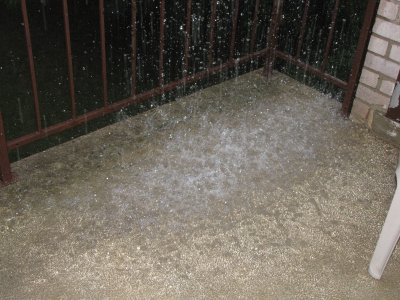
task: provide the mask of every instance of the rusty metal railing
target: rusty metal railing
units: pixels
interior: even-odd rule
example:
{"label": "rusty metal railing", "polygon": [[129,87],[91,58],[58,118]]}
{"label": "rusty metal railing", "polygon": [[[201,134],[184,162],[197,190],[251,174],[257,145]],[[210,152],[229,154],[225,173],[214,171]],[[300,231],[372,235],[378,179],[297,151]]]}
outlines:
{"label": "rusty metal railing", "polygon": [[[369,0],[365,19],[355,58],[354,66],[349,81],[345,82],[327,73],[326,68],[333,39],[333,34],[340,0],[336,0],[332,16],[331,25],[321,67],[317,68],[301,61],[299,57],[301,46],[304,40],[308,10],[311,0],[305,0],[304,14],[300,26],[300,31],[297,54],[292,56],[277,49],[277,39],[284,0],[274,0],[269,24],[259,24],[260,12],[260,0],[255,0],[250,32],[250,52],[240,57],[235,57],[235,45],[238,32],[238,21],[240,0],[234,0],[233,6],[229,47],[229,55],[227,61],[217,66],[214,65],[214,53],[217,24],[216,19],[218,7],[216,0],[211,0],[211,15],[208,35],[207,68],[191,75],[188,71],[191,51],[192,0],[186,0],[186,12],[184,28],[183,72],[180,79],[166,83],[164,76],[165,25],[165,0],[160,0],[159,5],[160,14],[159,27],[160,34],[159,47],[158,86],[142,93],[138,94],[136,73],[137,63],[137,5],[136,0],[131,0],[131,67],[132,71],[130,97],[111,103],[108,98],[107,66],[106,61],[106,42],[104,12],[104,0],[99,0],[99,25],[101,56],[102,107],[78,115],[76,107],[74,72],[71,45],[71,38],[68,7],[68,0],[62,0],[62,4],[67,66],[71,112],[70,118],[66,120],[47,127],[42,126],[40,115],[40,106],[35,68],[35,61],[32,48],[30,26],[27,10],[26,0],[21,0],[21,7],[29,66],[35,115],[35,131],[10,140],[6,139],[2,116],[0,112],[0,179],[3,184],[13,180],[8,153],[12,150],[85,123],[92,120],[173,90],[182,85],[194,83],[211,75],[225,71],[256,59],[262,58],[265,62],[264,73],[267,77],[271,76],[276,57],[290,62],[325,80],[334,84],[346,91],[345,101],[343,105],[343,111],[348,115],[360,69],[364,51],[369,36],[369,32],[378,0]],[[266,26],[266,48],[256,51],[257,26]]]}
{"label": "rusty metal railing", "polygon": [[284,0],[276,0],[274,4],[271,21],[270,32],[268,36],[268,40],[267,49],[271,52],[265,65],[265,74],[268,78],[271,74],[275,59],[277,57],[304,70],[309,73],[334,85],[345,91],[344,102],[343,100],[342,111],[345,116],[349,116],[351,110],[355,92],[366,51],[376,12],[379,0],[368,0],[358,43],[354,56],[350,75],[347,81],[342,80],[327,72],[328,61],[332,46],[339,8],[341,1],[335,0],[334,6],[332,11],[328,37],[324,48],[322,64],[318,67],[313,66],[308,63],[301,60],[300,55],[303,44],[306,31],[307,19],[309,14],[310,0],[305,0],[303,14],[300,26],[300,33],[298,39],[296,53],[294,56],[277,49],[276,41],[279,31],[279,26],[282,15],[282,8],[285,2]]}

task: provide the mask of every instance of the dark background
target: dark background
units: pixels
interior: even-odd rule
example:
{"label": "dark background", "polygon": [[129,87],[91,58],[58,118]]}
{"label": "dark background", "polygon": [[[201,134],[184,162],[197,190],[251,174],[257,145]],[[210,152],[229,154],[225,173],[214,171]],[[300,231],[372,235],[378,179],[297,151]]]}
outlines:
{"label": "dark background", "polygon": [[[31,0],[27,3],[39,95],[42,124],[48,126],[69,119],[71,115],[62,7],[62,0]],[[0,0],[0,109],[4,114],[7,140],[35,131],[34,108],[22,17],[19,1]],[[75,88],[78,115],[102,106],[101,56],[100,45],[98,0],[69,0],[69,9]],[[111,102],[129,97],[131,88],[131,3],[127,0],[105,0],[105,14],[108,94]],[[122,112],[111,115],[11,152],[11,159],[15,160],[119,120],[125,117],[172,100],[180,96],[262,66],[262,58],[239,68],[225,72],[153,99],[141,105],[132,106]],[[137,93],[152,89],[158,85],[159,45],[159,0],[137,0]],[[366,1],[343,1],[340,7],[327,72],[347,82],[365,10]],[[165,83],[182,78],[183,64],[186,0],[166,0],[165,46],[164,61]],[[334,0],[322,1],[313,0],[310,7],[306,33],[300,59],[314,66],[320,66],[328,34]],[[188,72],[192,74],[205,69],[208,64],[207,58],[211,1],[193,0],[192,10],[191,53]],[[305,0],[285,1],[279,39],[279,49],[290,54],[295,54]],[[230,34],[232,27],[233,0],[218,0],[215,47],[213,65],[219,65],[227,61],[229,54]],[[255,0],[240,0],[235,59],[250,52],[250,39]],[[342,96],[341,90],[304,72],[294,66],[278,60],[276,67],[281,71],[321,90],[340,100]],[[257,30],[255,51],[266,48],[266,34],[273,1],[261,1]]]}

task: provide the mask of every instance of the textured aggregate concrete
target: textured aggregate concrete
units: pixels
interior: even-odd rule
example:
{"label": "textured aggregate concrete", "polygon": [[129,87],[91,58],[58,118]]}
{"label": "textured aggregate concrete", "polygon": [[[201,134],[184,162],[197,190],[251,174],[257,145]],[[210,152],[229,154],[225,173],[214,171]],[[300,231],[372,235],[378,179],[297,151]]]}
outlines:
{"label": "textured aggregate concrete", "polygon": [[363,128],[341,117],[339,103],[279,73],[268,84],[257,71],[215,86],[51,149],[12,164],[19,177],[18,182],[0,190],[0,299],[236,299],[398,299],[400,292],[400,251],[395,251],[381,281],[376,281],[367,274],[368,264],[395,188],[394,174],[398,150],[375,137]]}

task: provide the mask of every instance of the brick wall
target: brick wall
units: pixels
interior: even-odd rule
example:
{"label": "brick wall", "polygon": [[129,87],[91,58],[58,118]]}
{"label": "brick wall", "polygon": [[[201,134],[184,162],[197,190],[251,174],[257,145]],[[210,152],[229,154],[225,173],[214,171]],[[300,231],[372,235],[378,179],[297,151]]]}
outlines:
{"label": "brick wall", "polygon": [[381,0],[376,18],[365,61],[351,114],[352,119],[361,122],[368,124],[369,127],[373,127],[374,112],[378,111],[382,114],[386,113],[400,68],[400,0]]}

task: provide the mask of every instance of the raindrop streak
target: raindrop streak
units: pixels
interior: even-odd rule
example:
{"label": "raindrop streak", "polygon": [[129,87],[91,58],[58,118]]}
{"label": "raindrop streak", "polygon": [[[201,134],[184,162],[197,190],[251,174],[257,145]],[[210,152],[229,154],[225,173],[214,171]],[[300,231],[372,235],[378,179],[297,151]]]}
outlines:
{"label": "raindrop streak", "polygon": [[139,53],[137,56],[137,73],[139,80],[142,79],[141,61],[141,57]]}
{"label": "raindrop streak", "polygon": [[84,110],[84,120],[85,130],[85,134],[89,133],[88,132],[87,116],[86,114],[87,112],[85,108]]}
{"label": "raindrop streak", "polygon": [[123,61],[124,79],[125,82],[124,87],[124,91],[125,95],[126,95],[130,94],[132,82],[131,81],[131,77],[129,74],[129,54],[125,54],[124,52],[123,57]]}
{"label": "raindrop streak", "polygon": [[[336,75],[336,74],[339,68],[342,66],[345,53],[346,49],[346,47],[342,47],[341,55],[340,58],[339,63],[337,67],[335,73],[335,77]],[[340,40],[343,40],[343,34],[346,22],[346,19],[343,19],[343,21],[340,33]]]}
{"label": "raindrop streak", "polygon": [[239,59],[236,59],[235,62],[235,82],[237,82],[239,74]]}
{"label": "raindrop streak", "polygon": [[319,57],[318,57],[320,53],[321,49],[320,51],[320,47],[322,34],[322,29],[320,29],[318,34],[317,45],[315,53],[315,57],[314,61],[315,65],[319,65]]}
{"label": "raindrop streak", "polygon": [[21,124],[24,124],[24,121],[22,109],[21,101],[20,97],[17,97],[18,107],[19,113],[19,117]]}
{"label": "raindrop streak", "polygon": [[113,47],[111,43],[109,46],[109,59],[112,63],[113,61]]}
{"label": "raindrop streak", "polygon": [[16,148],[16,152],[17,160],[20,160],[21,159],[20,154],[19,148],[20,147]]}
{"label": "raindrop streak", "polygon": [[41,3],[41,7],[43,22],[43,27],[45,32],[47,32],[48,28],[47,20],[46,11],[47,0],[42,0],[40,1]]}
{"label": "raindrop streak", "polygon": [[45,115],[41,116],[43,117],[44,129],[45,135],[47,138],[47,123],[46,116]]}

